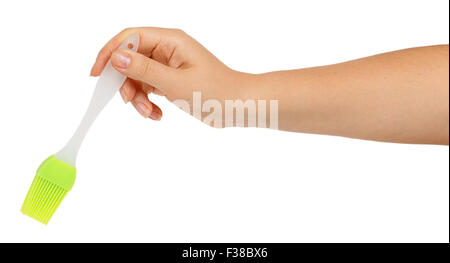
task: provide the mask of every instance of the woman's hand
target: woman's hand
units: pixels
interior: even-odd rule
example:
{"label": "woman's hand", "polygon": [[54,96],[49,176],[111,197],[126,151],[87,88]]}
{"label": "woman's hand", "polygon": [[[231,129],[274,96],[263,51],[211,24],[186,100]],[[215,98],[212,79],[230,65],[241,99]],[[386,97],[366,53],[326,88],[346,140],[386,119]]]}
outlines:
{"label": "woman's hand", "polygon": [[[121,88],[120,93],[126,104],[129,100],[142,116],[157,120],[162,118],[162,110],[148,99],[148,94],[152,93],[165,96],[171,101],[181,99],[188,102],[192,109],[192,96],[195,91],[201,92],[203,99],[214,99],[222,102],[225,97],[234,97],[233,93],[237,92],[235,82],[244,74],[236,72],[228,68],[200,44],[181,30],[147,27],[143,28],[133,28],[125,29],[113,38],[101,49],[91,71],[92,76],[100,75],[107,62],[111,57],[111,62],[114,68],[128,77]],[[117,50],[121,43],[133,34],[139,34],[140,40],[138,52],[126,50]]]}

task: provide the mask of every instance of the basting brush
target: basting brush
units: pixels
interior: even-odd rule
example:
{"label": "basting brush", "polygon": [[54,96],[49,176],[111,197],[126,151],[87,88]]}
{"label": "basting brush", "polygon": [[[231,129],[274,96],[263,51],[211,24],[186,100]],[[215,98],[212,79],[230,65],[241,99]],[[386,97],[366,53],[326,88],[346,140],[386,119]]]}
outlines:
{"label": "basting brush", "polygon": [[[75,181],[76,171],[75,165],[78,151],[84,138],[93,122],[102,110],[113,97],[123,84],[126,78],[112,67],[109,60],[106,66],[97,82],[95,90],[86,113],[80,124],[72,137],[66,145],[57,153],[46,159],[40,166],[37,171],[34,179],[23,204],[21,212],[39,221],[44,224],[47,224],[54,213],[65,196],[71,189]],[[137,51],[139,42],[139,37],[136,33],[122,43],[119,49],[127,49]]]}

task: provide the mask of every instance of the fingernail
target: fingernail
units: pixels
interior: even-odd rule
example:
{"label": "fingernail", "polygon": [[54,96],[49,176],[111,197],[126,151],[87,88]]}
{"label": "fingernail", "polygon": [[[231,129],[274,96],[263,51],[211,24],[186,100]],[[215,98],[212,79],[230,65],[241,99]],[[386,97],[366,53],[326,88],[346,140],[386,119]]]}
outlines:
{"label": "fingernail", "polygon": [[150,118],[154,120],[160,120],[162,116],[161,111],[160,113],[157,109],[153,109],[153,110],[150,115]]}
{"label": "fingernail", "polygon": [[150,114],[149,109],[142,103],[137,103],[137,105],[136,106],[141,115],[145,117],[146,118],[148,118]]}
{"label": "fingernail", "polygon": [[120,89],[120,93],[123,100],[126,105],[129,101],[127,96],[126,95],[124,90],[122,89],[124,88]]}
{"label": "fingernail", "polygon": [[111,59],[112,64],[113,64],[117,67],[124,69],[128,68],[130,64],[131,60],[131,59],[128,53],[120,51],[118,51],[114,53]]}

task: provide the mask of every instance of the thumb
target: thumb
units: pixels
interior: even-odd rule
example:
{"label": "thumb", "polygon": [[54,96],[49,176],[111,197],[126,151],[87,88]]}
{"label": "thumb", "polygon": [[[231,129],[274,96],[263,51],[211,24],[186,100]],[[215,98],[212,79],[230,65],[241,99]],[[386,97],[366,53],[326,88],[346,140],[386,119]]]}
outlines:
{"label": "thumb", "polygon": [[178,77],[177,70],[165,65],[134,51],[126,50],[116,50],[111,57],[111,64],[115,69],[128,77],[132,79],[140,81],[156,87],[161,90],[164,91],[166,87],[171,87]]}

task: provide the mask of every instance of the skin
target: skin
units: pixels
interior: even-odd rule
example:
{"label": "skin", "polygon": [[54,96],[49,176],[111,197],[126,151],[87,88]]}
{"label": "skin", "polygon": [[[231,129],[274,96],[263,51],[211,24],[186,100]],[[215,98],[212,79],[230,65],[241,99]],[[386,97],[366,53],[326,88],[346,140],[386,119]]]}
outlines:
{"label": "skin", "polygon": [[[442,45],[407,49],[373,56],[337,64],[318,67],[258,74],[250,74],[231,70],[199,43],[181,30],[147,27],[126,29],[109,41],[100,51],[91,71],[92,76],[100,75],[109,58],[115,69],[128,77],[120,91],[122,97],[126,103],[130,101],[142,116],[157,120],[161,119],[162,110],[148,99],[148,94],[152,93],[164,96],[171,101],[182,99],[188,101],[192,105],[193,92],[202,92],[202,101],[213,98],[223,104],[226,99],[241,100],[253,99],[278,100],[278,127],[282,130],[297,132],[333,135],[388,142],[449,145],[449,45]],[[139,51],[117,50],[121,43],[131,35],[136,33],[140,35]]]}

